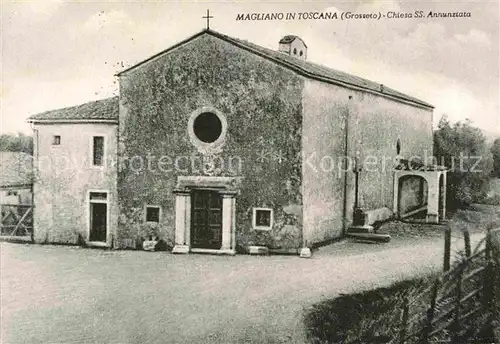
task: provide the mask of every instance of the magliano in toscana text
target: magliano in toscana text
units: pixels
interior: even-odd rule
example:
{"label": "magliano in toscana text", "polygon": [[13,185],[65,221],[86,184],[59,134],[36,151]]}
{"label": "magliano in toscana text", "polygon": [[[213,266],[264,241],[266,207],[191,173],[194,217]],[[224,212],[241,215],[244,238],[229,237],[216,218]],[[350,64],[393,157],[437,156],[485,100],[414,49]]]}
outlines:
{"label": "magliano in toscana text", "polygon": [[286,13],[280,12],[273,13],[241,13],[237,14],[236,19],[237,21],[248,20],[260,21],[273,20],[294,20],[296,19],[303,20],[314,19],[312,20],[333,19],[338,19],[338,14],[335,12],[290,12]]}

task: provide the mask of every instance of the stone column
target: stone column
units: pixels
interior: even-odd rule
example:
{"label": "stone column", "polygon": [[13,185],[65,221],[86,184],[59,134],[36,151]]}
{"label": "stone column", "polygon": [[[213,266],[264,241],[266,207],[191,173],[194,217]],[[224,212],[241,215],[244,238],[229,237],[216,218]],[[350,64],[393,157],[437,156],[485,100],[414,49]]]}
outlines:
{"label": "stone column", "polygon": [[175,245],[172,252],[175,253],[189,253],[189,242],[187,242],[186,238],[187,236],[189,240],[189,233],[187,233],[190,229],[190,224],[186,221],[189,220],[189,216],[188,211],[190,208],[190,193],[185,191],[174,191],[176,197],[175,208]]}
{"label": "stone column", "polygon": [[234,228],[233,224],[234,222],[233,218],[235,213],[234,211],[235,199],[235,194],[231,193],[224,193],[220,196],[222,196],[222,246],[220,252],[226,254],[235,254],[234,244],[233,240],[234,232]]}
{"label": "stone column", "polygon": [[442,202],[441,207],[442,205],[442,214],[440,214],[441,218],[441,220],[445,220],[446,216],[446,191],[447,191],[446,187],[447,179],[446,180],[447,175],[446,172],[441,172],[441,174],[443,177],[443,189],[442,198]]}
{"label": "stone column", "polygon": [[395,216],[399,217],[398,208],[399,184],[400,173],[396,171],[393,174],[393,212]]}
{"label": "stone column", "polygon": [[232,198],[232,228],[231,239],[231,248],[235,254],[236,250],[236,198],[234,198],[236,197]]}
{"label": "stone column", "polygon": [[187,247],[190,248],[190,244],[191,224],[191,195],[189,192],[188,194],[185,198],[185,221],[184,242]]}
{"label": "stone column", "polygon": [[428,184],[428,200],[427,204],[428,206],[426,222],[433,223],[438,223],[439,221],[439,178],[438,180],[439,174],[433,172],[431,176],[430,173],[426,179]]}

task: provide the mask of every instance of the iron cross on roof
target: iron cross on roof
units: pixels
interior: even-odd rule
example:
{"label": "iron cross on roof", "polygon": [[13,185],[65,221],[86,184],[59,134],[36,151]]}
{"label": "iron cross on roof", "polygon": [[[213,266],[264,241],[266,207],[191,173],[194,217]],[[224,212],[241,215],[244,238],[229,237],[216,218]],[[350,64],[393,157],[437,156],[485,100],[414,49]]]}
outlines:
{"label": "iron cross on roof", "polygon": [[201,17],[207,20],[207,29],[210,29],[210,18],[213,18],[213,16],[210,16],[209,8],[208,10],[207,8],[207,12],[206,16]]}

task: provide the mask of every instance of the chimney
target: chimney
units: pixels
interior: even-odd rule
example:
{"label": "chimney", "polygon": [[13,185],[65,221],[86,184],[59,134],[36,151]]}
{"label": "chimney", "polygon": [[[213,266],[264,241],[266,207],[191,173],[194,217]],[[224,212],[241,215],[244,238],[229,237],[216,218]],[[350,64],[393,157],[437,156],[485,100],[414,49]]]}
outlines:
{"label": "chimney", "polygon": [[294,35],[285,35],[279,42],[279,51],[302,60],[306,60],[307,56],[307,47],[303,40],[299,37]]}

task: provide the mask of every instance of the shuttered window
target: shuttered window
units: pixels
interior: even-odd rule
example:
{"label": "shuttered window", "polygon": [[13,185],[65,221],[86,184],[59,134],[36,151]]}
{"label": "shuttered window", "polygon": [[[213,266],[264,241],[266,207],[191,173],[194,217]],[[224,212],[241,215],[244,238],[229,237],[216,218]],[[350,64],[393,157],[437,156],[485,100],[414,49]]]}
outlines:
{"label": "shuttered window", "polygon": [[96,166],[103,166],[104,160],[104,137],[102,136],[94,136],[93,139],[93,165]]}

